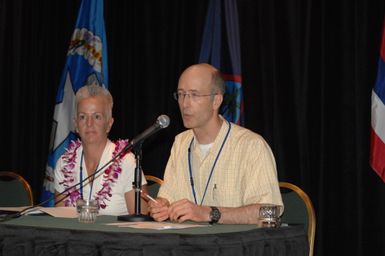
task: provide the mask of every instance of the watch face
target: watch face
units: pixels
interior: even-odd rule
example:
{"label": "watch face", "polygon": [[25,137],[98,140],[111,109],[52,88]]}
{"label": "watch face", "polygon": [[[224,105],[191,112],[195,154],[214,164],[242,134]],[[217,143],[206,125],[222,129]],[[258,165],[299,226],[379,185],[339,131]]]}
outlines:
{"label": "watch face", "polygon": [[211,207],[210,217],[211,221],[210,222],[211,224],[216,223],[218,222],[221,216],[221,214],[218,208],[215,207]]}

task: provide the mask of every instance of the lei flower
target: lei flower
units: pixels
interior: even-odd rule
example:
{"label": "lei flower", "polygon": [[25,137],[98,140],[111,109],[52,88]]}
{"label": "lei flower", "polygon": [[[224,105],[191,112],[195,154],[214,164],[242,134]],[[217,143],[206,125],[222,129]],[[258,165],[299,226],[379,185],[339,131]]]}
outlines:
{"label": "lei flower", "polygon": [[[102,188],[94,195],[94,199],[99,201],[99,206],[103,209],[107,207],[107,202],[112,195],[111,191],[112,191],[111,185],[115,183],[122,171],[121,167],[122,159],[126,153],[124,153],[119,157],[117,158],[104,170],[102,184]],[[76,164],[77,155],[76,152],[81,145],[81,141],[79,139],[71,142],[70,145],[62,157],[64,163],[61,172],[63,172],[64,180],[58,184],[65,186],[64,187],[65,191],[66,190],[75,184],[75,175],[78,175],[78,172],[73,170]],[[63,202],[65,202],[65,206],[75,206],[77,199],[81,197],[79,190],[75,187],[67,190],[67,199]],[[112,142],[115,144],[115,148],[112,154],[112,158],[116,156],[128,143],[128,140],[117,140],[116,142]]]}

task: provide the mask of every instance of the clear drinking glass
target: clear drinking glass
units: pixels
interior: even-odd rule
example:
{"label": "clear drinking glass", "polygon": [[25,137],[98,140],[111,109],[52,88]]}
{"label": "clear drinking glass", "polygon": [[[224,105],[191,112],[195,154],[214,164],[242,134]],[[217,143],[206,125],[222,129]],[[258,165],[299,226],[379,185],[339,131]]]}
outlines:
{"label": "clear drinking glass", "polygon": [[81,223],[94,223],[98,214],[99,210],[99,205],[97,200],[78,199],[76,203],[76,206],[78,214],[78,221]]}
{"label": "clear drinking glass", "polygon": [[272,205],[266,204],[268,205],[261,205],[259,211],[259,221],[261,226],[264,227],[279,227],[281,223],[280,218],[280,206],[276,205]]}

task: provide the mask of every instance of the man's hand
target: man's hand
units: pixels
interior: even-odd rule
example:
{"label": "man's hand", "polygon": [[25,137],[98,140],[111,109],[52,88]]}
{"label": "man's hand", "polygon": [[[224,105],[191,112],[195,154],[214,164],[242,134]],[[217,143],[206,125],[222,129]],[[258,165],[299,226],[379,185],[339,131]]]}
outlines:
{"label": "man's hand", "polygon": [[190,201],[186,199],[183,199],[172,203],[169,207],[169,217],[171,221],[175,221],[182,222],[188,220],[190,220],[198,222],[206,222],[210,221],[210,217],[209,217],[211,209],[210,207],[206,206],[199,206]]}
{"label": "man's hand", "polygon": [[150,216],[151,216],[157,221],[163,221],[168,219],[169,217],[169,205],[170,205],[168,200],[163,198],[157,197],[155,202],[151,200],[148,203]]}

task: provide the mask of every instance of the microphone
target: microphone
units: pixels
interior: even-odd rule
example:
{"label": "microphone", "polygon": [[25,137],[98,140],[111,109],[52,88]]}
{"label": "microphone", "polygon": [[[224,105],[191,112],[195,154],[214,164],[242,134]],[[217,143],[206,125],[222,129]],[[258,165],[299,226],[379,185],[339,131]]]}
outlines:
{"label": "microphone", "polygon": [[166,114],[165,116],[164,114],[159,116],[153,125],[148,128],[129,142],[125,149],[126,150],[133,148],[144,141],[146,139],[152,135],[160,130],[168,127],[170,123],[170,119]]}
{"label": "microphone", "polygon": [[147,215],[141,214],[141,201],[140,194],[142,190],[141,187],[141,174],[142,170],[141,165],[142,152],[141,148],[143,141],[161,129],[165,128],[169,126],[170,120],[167,115],[162,115],[157,118],[155,123],[133,139],[125,148],[126,150],[133,149],[135,155],[136,163],[135,173],[133,185],[135,192],[135,213],[128,215],[121,215],[116,218],[120,221],[152,221],[154,220],[151,216]]}

